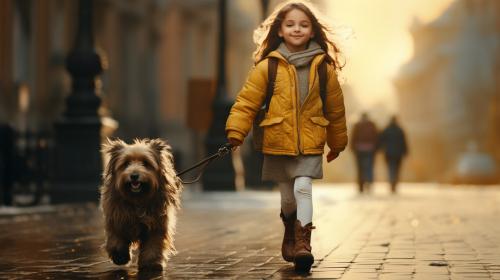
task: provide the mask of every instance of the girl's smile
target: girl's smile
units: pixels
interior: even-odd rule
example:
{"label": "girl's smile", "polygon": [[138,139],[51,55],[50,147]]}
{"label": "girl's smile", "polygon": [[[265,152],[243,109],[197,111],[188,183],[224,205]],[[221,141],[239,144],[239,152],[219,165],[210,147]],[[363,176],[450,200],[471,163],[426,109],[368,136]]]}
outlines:
{"label": "girl's smile", "polygon": [[313,36],[312,25],[310,20],[306,14],[302,11],[298,9],[293,9],[287,13],[281,25],[279,30],[278,35],[283,38],[284,42],[287,47],[289,51],[294,52],[305,50],[309,41]]}

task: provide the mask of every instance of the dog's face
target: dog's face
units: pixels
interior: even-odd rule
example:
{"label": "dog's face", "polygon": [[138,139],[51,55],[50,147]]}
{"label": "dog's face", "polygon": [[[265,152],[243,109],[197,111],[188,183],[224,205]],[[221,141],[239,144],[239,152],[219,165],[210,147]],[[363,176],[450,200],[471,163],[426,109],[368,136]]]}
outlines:
{"label": "dog's face", "polygon": [[100,201],[105,220],[106,231],[106,250],[108,254],[116,264],[124,264],[130,261],[129,246],[124,248],[122,244],[128,244],[132,241],[140,244],[145,239],[150,240],[154,246],[139,246],[139,255],[138,262],[139,268],[152,266],[156,268],[163,263],[168,255],[174,252],[173,239],[176,217],[176,210],[180,208],[180,194],[182,190],[182,182],[176,174],[173,164],[173,157],[169,145],[161,139],[136,139],[131,145],[119,140],[108,140],[102,147],[102,152],[106,163],[100,188],[101,196]]}
{"label": "dog's face", "polygon": [[170,164],[171,158],[171,154],[169,150],[169,146],[160,140],[135,140],[133,144],[127,144],[119,139],[115,141],[109,141],[103,147],[104,155],[109,158],[105,171],[105,176],[110,176],[114,183],[110,184],[125,198],[131,200],[144,199],[156,193],[161,186],[167,183],[164,172],[165,164]]}
{"label": "dog's face", "polygon": [[124,194],[133,196],[144,195],[157,190],[159,183],[157,174],[160,172],[155,158],[151,149],[145,145],[141,144],[134,144],[124,148],[122,153],[120,154],[114,171],[117,175],[117,185]]}

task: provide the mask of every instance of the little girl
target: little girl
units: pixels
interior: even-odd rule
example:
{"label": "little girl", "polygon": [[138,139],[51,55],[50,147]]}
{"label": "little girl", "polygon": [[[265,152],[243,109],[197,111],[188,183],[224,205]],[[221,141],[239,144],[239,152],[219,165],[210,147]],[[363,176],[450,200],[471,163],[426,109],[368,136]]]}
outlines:
{"label": "little girl", "polygon": [[[268,110],[263,121],[258,125],[264,129],[262,150],[264,157],[262,179],[278,182],[281,195],[281,217],[285,226],[282,254],[286,261],[293,262],[297,271],[308,272],[314,260],[310,244],[312,226],[312,179],[322,179],[322,158],[325,142],[330,149],[327,158],[328,163],[337,157],[347,144],[346,125],[343,96],[336,74],[341,68],[338,59],[339,50],[329,37],[329,33],[325,26],[321,24],[307,3],[300,1],[290,1],[275,10],[256,32],[264,31],[263,38],[256,38],[258,47],[255,53],[255,65],[232,107],[226,125],[226,132],[229,143],[236,147],[240,145],[250,130],[256,113],[264,103],[268,78],[268,62],[271,57],[277,58],[278,63],[273,93]],[[324,60],[326,64],[326,95],[324,105],[320,96],[320,85],[318,67]]]}

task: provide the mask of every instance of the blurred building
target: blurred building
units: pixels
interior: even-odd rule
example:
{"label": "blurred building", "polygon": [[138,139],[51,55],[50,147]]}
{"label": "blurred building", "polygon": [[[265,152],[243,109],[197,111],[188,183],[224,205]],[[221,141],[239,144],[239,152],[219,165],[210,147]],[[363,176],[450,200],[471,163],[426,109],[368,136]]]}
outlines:
{"label": "blurred building", "polygon": [[[114,135],[129,140],[138,137],[165,137],[184,158],[183,166],[188,165],[203,156],[203,152],[197,148],[204,135],[202,129],[193,134],[186,124],[187,114],[197,114],[188,108],[189,85],[194,80],[213,81],[216,77],[217,21],[217,0],[152,0],[138,1],[94,0],[93,29],[95,46],[105,69],[96,82],[98,93],[103,102],[100,112],[106,127],[117,125]],[[0,123],[8,123],[18,131],[52,131],[54,122],[61,116],[65,107],[65,98],[71,91],[70,77],[65,68],[65,60],[75,41],[78,1],[54,0],[0,0],[0,99]],[[228,1],[228,37],[227,58],[228,88],[231,96],[235,96],[252,65],[252,32],[262,18],[260,1],[239,1]],[[213,88],[206,87],[200,94],[209,96]],[[206,107],[210,110],[210,102],[205,102]]]}
{"label": "blurred building", "polygon": [[500,161],[500,112],[500,88],[499,84],[500,72],[500,2],[495,0],[456,0],[439,18],[425,25],[415,20],[411,29],[414,42],[414,58],[401,68],[399,75],[394,82],[399,96],[401,120],[408,132],[411,153],[406,170],[412,173],[406,175],[409,180],[440,180],[451,181],[457,174],[457,163],[464,160],[460,158],[466,154],[469,143],[478,147],[477,151],[497,165]]}
{"label": "blurred building", "polygon": [[[191,108],[189,97],[201,97],[205,110],[210,109],[209,96],[213,88],[207,86],[216,79],[217,45],[217,0],[146,0],[142,1],[94,0],[93,23],[94,43],[105,69],[96,82],[98,94],[103,99],[100,113],[107,128],[105,132],[129,141],[137,137],[164,137],[171,143],[181,159],[179,169],[184,169],[205,156],[203,141],[207,126],[204,112],[197,111],[198,107]],[[65,99],[71,91],[71,79],[65,68],[65,58],[75,43],[78,1],[54,0],[0,0],[0,106],[0,123],[10,123],[17,131],[52,132],[54,123],[62,114],[65,108]],[[228,93],[233,99],[242,86],[253,64],[252,54],[255,49],[253,42],[253,31],[262,20],[261,0],[228,0],[227,37],[227,83]],[[354,176],[352,159],[349,152],[344,152],[339,160],[327,166],[325,181],[351,181]],[[346,107],[350,128],[360,110],[360,105],[348,84],[344,84]],[[241,149],[245,157],[254,152],[246,142],[246,149]],[[271,0],[268,5],[271,11],[280,0]],[[324,9],[326,0],[316,0],[315,4]],[[199,126],[193,126],[188,120],[200,118]]]}

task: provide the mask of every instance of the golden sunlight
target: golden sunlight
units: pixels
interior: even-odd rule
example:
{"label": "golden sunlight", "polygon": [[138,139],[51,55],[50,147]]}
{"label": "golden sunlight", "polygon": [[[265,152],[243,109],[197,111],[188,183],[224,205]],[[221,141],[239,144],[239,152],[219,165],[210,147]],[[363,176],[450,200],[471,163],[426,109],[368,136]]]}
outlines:
{"label": "golden sunlight", "polygon": [[412,23],[417,20],[421,22],[429,22],[437,18],[455,0],[421,0],[417,1],[383,0],[379,1],[367,0],[325,0],[327,15],[338,25],[352,29],[354,39],[348,40],[345,52],[347,59],[347,63],[344,74],[346,83],[352,87],[354,93],[359,100],[363,109],[369,109],[377,104],[383,103],[390,112],[398,112],[398,106],[394,88],[392,84],[392,79],[397,73],[400,66],[410,59],[413,53],[413,44],[409,30]]}

